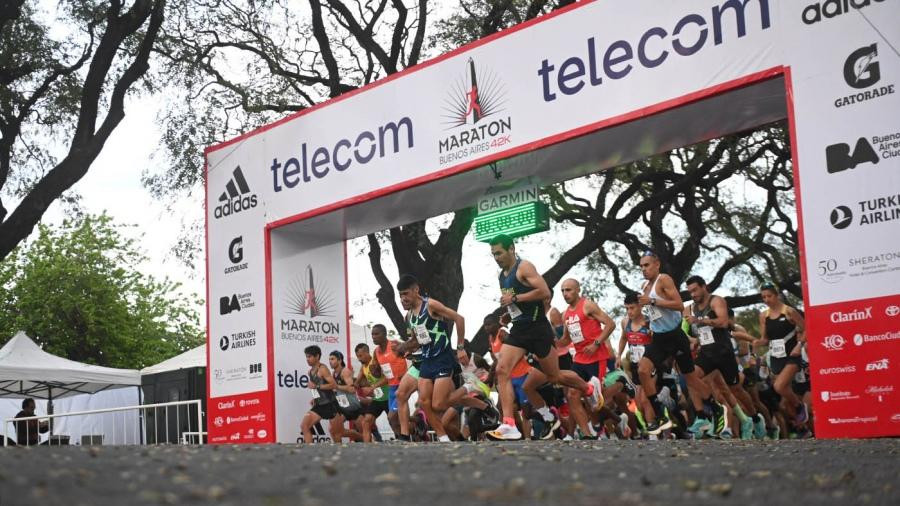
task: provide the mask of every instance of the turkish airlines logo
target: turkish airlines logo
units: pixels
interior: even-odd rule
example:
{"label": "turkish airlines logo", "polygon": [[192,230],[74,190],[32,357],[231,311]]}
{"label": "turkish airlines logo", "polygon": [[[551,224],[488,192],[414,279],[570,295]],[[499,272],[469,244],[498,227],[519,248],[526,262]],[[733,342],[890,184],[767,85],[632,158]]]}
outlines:
{"label": "turkish airlines logo", "polygon": [[867,372],[874,371],[885,371],[889,369],[889,359],[886,358],[879,360],[867,364],[866,369]]}
{"label": "turkish airlines logo", "polygon": [[845,229],[852,224],[853,215],[851,210],[846,206],[841,205],[833,209],[830,215],[830,222],[833,227],[840,230]]}
{"label": "turkish airlines logo", "polygon": [[835,334],[825,337],[823,342],[823,346],[829,351],[838,351],[842,350],[847,342],[842,336],[837,334]]}

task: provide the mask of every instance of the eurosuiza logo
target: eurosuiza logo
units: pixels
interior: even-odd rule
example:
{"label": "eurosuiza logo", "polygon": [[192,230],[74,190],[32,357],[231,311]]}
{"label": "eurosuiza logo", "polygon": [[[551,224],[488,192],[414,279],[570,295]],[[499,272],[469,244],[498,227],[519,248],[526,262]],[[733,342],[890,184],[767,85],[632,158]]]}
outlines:
{"label": "eurosuiza logo", "polygon": [[224,190],[220,195],[218,199],[218,204],[214,211],[214,218],[219,219],[251,209],[256,207],[258,203],[258,198],[256,194],[252,192],[240,166],[237,166],[234,170],[231,178],[226,184]]}
{"label": "eurosuiza logo", "polygon": [[508,133],[512,131],[511,117],[504,114],[507,97],[505,85],[497,74],[486,67],[477,67],[474,59],[469,58],[465,65],[465,71],[458,76],[449,89],[443,105],[442,121],[444,129],[451,132],[448,136],[440,140],[438,144],[441,165],[462,161],[475,155],[486,153],[511,142],[511,137]]}

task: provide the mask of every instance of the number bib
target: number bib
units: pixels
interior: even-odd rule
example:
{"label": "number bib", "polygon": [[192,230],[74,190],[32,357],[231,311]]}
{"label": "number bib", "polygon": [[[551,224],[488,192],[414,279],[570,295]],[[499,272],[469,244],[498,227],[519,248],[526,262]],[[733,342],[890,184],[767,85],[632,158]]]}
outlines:
{"label": "number bib", "polygon": [[425,325],[424,324],[420,324],[415,326],[415,332],[417,340],[420,345],[429,345],[432,341],[431,337]]}
{"label": "number bib", "polygon": [[382,397],[384,394],[382,387],[375,387],[373,391],[373,397],[378,398]]}
{"label": "number bib", "polygon": [[663,316],[661,311],[655,306],[649,305],[645,305],[643,308],[643,312],[645,316],[651,321],[655,321]]}
{"label": "number bib", "polygon": [[338,405],[343,408],[349,408],[350,404],[348,397],[344,394],[340,394],[336,396],[336,397]]}
{"label": "number bib", "polygon": [[385,377],[385,378],[389,380],[394,379],[392,368],[390,364],[382,364],[381,367],[382,372]]}
{"label": "number bib", "polygon": [[698,327],[699,339],[701,346],[705,346],[714,344],[713,328],[709,326],[701,326],[703,327]]}
{"label": "number bib", "polygon": [[630,349],[631,357],[632,362],[636,363],[640,361],[644,355],[645,350],[645,346],[641,345],[631,345]]}
{"label": "number bib", "polygon": [[319,399],[320,397],[318,390],[314,389],[311,390],[311,395],[313,399]]}
{"label": "number bib", "polygon": [[523,314],[516,304],[512,303],[507,306],[507,311],[511,319],[515,319],[522,315]]}
{"label": "number bib", "polygon": [[778,339],[770,341],[769,347],[771,355],[776,358],[784,358],[787,356],[786,351],[785,339]]}
{"label": "number bib", "polygon": [[567,325],[567,326],[572,343],[576,344],[581,342],[585,339],[582,332],[581,326],[579,322],[574,322]]}

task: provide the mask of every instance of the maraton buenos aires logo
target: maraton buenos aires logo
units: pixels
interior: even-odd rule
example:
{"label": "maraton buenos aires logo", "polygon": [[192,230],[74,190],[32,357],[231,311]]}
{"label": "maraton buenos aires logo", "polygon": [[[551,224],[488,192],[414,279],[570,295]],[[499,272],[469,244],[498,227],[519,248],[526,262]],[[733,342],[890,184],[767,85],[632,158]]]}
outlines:
{"label": "maraton buenos aires logo", "polygon": [[450,135],[439,141],[440,164],[444,165],[463,160],[478,154],[483,154],[512,142],[509,133],[512,129],[510,116],[501,114],[506,103],[506,91],[504,85],[498,76],[486,68],[477,69],[473,59],[469,58],[466,64],[466,71],[452,85],[445,100],[442,117],[445,130],[452,131]]}
{"label": "maraton buenos aires logo", "polygon": [[317,284],[312,267],[308,264],[305,275],[295,280],[288,289],[287,312],[292,315],[314,318],[322,316],[333,316],[334,306],[334,299],[329,290],[321,280]]}
{"label": "maraton buenos aires logo", "polygon": [[220,195],[218,199],[219,203],[214,211],[215,220],[225,217],[256,207],[258,203],[258,199],[256,194],[252,192],[243,174],[241,167],[237,166],[233,172],[232,177],[225,185],[225,190]]}
{"label": "maraton buenos aires logo", "polygon": [[294,279],[288,286],[284,300],[284,311],[288,317],[280,319],[281,340],[311,343],[325,343],[334,344],[338,342],[340,331],[340,324],[334,321],[337,304],[335,296],[331,291],[328,285],[315,275],[312,265],[308,265],[304,274]]}

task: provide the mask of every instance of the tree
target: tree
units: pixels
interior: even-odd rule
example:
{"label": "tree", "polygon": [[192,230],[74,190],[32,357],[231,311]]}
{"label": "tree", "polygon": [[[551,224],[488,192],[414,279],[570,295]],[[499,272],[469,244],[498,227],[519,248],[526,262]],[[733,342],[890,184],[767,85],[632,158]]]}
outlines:
{"label": "tree", "polygon": [[47,351],[73,360],[105,366],[133,368],[146,367],[203,343],[204,337],[199,329],[198,300],[177,296],[178,285],[165,280],[160,281],[139,272],[139,264],[146,259],[136,248],[134,240],[126,238],[107,215],[67,220],[58,229],[41,225],[34,240],[12,252],[0,265],[0,335],[6,340],[20,330],[24,331]]}
{"label": "tree", "polygon": [[[122,1],[72,0],[61,1],[55,11],[46,3],[22,0],[7,0],[0,6],[0,193],[0,260],[7,255],[32,232],[48,207],[83,177],[124,115],[124,99],[149,68],[149,58],[163,20],[165,0],[135,0],[129,8]],[[62,156],[56,156],[50,147],[66,148]],[[10,200],[19,200],[13,211],[8,208]]]}

